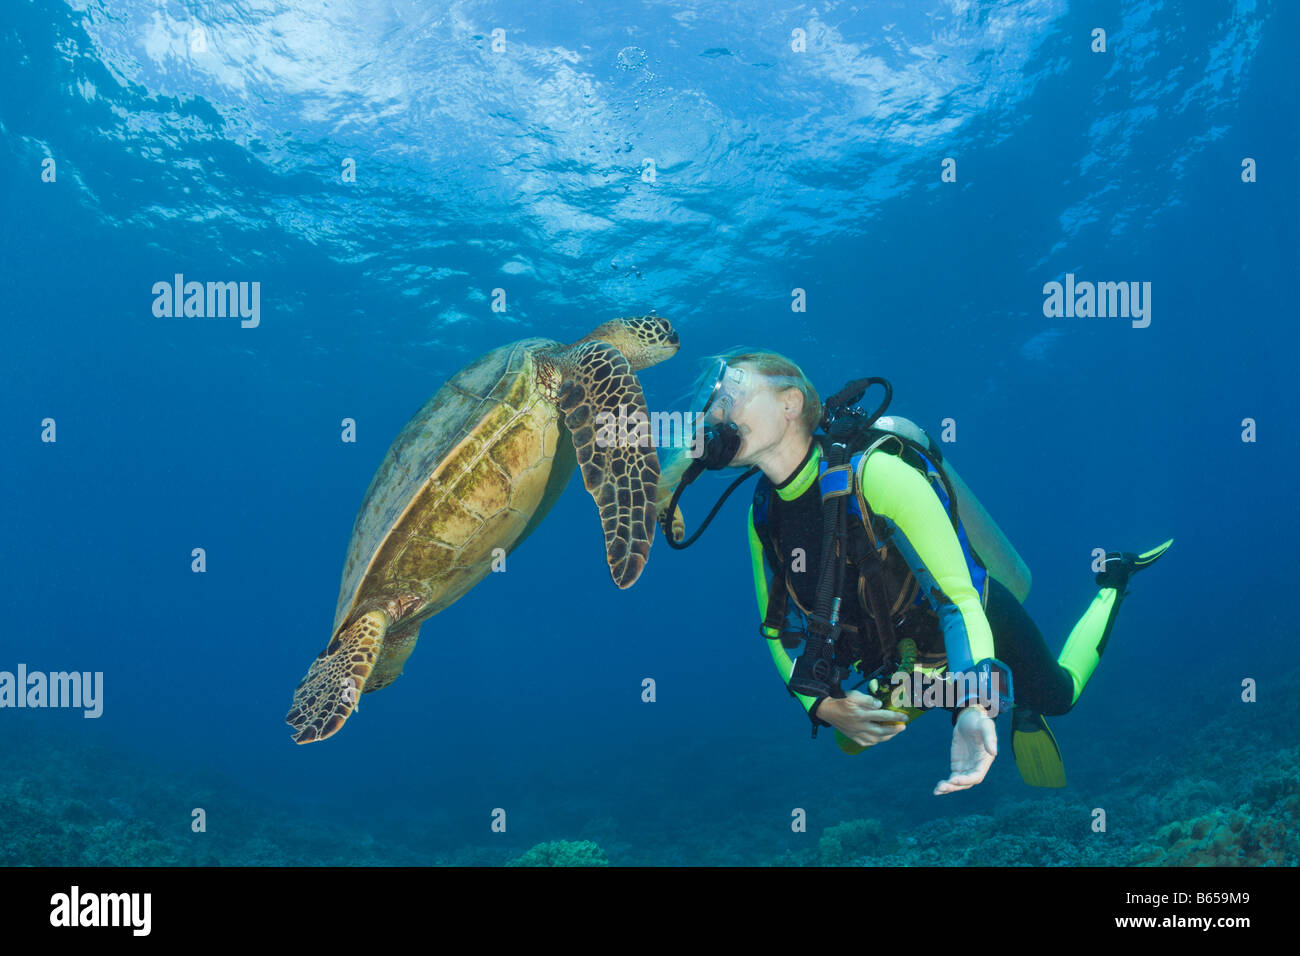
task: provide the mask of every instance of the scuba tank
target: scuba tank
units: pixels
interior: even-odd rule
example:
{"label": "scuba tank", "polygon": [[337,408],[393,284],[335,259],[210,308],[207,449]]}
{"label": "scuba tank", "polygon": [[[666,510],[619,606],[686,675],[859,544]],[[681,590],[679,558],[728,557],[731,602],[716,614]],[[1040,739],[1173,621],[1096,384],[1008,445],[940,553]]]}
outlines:
{"label": "scuba tank", "polygon": [[[826,401],[822,428],[833,440],[842,442],[852,449],[872,448],[881,435],[894,436],[905,449],[913,448],[935,465],[953,508],[954,524],[959,515],[976,557],[993,578],[1001,583],[1023,604],[1033,583],[1028,567],[1011,543],[925,430],[906,418],[884,414],[892,399],[892,386],[882,378],[867,378],[851,381]],[[869,415],[856,405],[872,384],[881,384],[886,390],[885,399],[877,410]]]}

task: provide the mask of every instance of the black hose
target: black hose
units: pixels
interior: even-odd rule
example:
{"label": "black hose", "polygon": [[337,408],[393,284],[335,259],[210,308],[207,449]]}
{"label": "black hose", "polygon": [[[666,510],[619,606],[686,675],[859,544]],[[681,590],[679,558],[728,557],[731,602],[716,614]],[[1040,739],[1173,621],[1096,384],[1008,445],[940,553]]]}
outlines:
{"label": "black hose", "polygon": [[[704,469],[698,461],[692,464],[675,490],[661,525],[665,533],[665,539],[671,548],[681,550],[691,546],[706,529],[732,492],[751,476],[759,471],[758,466],[752,466],[738,478],[732,482],[718,500],[696,532],[682,542],[674,541],[672,530],[672,516],[676,513],[679,500],[685,487]],[[690,473],[695,469],[695,474]]]}
{"label": "black hose", "polygon": [[820,426],[825,433],[833,438],[838,437],[835,433],[834,423],[864,396],[866,389],[874,385],[879,385],[885,390],[884,398],[878,407],[868,416],[860,412],[850,412],[850,423],[840,427],[842,431],[862,431],[872,426],[886,410],[891,403],[893,391],[891,383],[886,378],[874,376],[851,381],[824,402],[824,413]]}

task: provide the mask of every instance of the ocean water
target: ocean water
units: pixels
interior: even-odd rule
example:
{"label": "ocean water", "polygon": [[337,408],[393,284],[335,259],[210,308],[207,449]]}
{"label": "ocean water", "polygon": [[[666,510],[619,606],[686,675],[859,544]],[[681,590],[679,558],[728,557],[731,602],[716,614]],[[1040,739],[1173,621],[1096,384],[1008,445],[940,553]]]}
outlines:
{"label": "ocean water", "polygon": [[[560,840],[541,857],[620,864],[1137,863],[1295,864],[1299,706],[1290,615],[1297,569],[1296,228],[1297,7],[1284,2],[940,2],[850,3],[557,2],[9,0],[0,7],[0,372],[0,671],[102,673],[99,710],[0,707],[0,860],[6,864],[501,864]],[[352,522],[371,477],[403,423],[455,372],[484,351],[533,335],[572,343],[609,318],[653,311],[672,320],[683,342],[678,356],[640,374],[651,407],[680,410],[706,356],[741,345],[789,354],[827,394],[851,377],[886,375],[896,389],[892,411],[956,438],[943,448],[1034,570],[1028,607],[1055,652],[1093,595],[1092,549],[1141,551],[1173,536],[1174,549],[1135,581],[1097,675],[1073,712],[1052,721],[1071,781],[1063,791],[1028,788],[1016,773],[1006,720],[986,782],[958,795],[930,795],[948,771],[949,721],[933,714],[863,756],[844,756],[785,693],[758,632],[740,493],[688,552],[654,544],[642,579],[623,592],[609,580],[595,508],[576,477],[539,531],[463,599],[427,622],[402,678],[362,703],[336,737],[297,747],[283,721],[295,686],[329,638]],[[195,280],[257,284],[257,308],[243,317],[158,316],[156,284]],[[1046,284],[1137,282],[1145,315],[1048,315]],[[688,522],[706,513],[724,481],[707,475],[684,494]]]}

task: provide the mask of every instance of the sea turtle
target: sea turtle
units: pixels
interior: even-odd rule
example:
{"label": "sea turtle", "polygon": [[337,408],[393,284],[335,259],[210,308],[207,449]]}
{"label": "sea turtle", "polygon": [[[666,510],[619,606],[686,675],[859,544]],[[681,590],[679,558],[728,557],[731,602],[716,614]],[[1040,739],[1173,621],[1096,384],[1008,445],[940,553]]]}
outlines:
{"label": "sea turtle", "polygon": [[654,447],[620,422],[639,421],[634,413],[648,414],[636,372],[674,355],[679,339],[668,320],[654,315],[608,321],[571,346],[540,338],[519,341],[487,353],[452,377],[403,428],[373,477],[354,523],[331,639],[297,687],[286,719],[300,745],[335,734],[355,707],[359,694],[381,689],[397,678],[415,645],[421,623],[459,599],[538,526],[580,464],[584,483],[598,505],[611,575],[619,588],[631,587],[645,565],[654,528],[659,463]]}

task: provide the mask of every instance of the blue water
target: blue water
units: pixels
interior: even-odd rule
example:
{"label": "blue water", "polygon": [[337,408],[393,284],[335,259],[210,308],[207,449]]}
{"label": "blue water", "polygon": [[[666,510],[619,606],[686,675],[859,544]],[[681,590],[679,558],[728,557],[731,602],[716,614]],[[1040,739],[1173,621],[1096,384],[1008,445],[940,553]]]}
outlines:
{"label": "blue water", "polygon": [[[1166,820],[1214,811],[1245,764],[1220,764],[1246,745],[1264,763],[1293,746],[1296,418],[1297,10],[1287,3],[776,3],[202,2],[11,0],[0,7],[0,303],[0,539],[0,669],[103,671],[104,712],[0,710],[9,779],[0,788],[0,830],[37,826],[14,807],[82,801],[15,862],[77,862],[91,830],[109,862],[505,862],[544,840],[593,839],[615,864],[815,862],[825,827],[874,819],[891,841],[920,827],[997,836],[1038,813],[1061,852],[1043,862],[1118,861]],[[827,394],[852,376],[889,376],[895,411],[938,433],[945,417],[958,423],[948,454],[1035,572],[1028,606],[1055,651],[1092,596],[1091,549],[1141,550],[1175,536],[1174,550],[1135,585],[1097,675],[1074,712],[1053,722],[1071,777],[1066,791],[1031,790],[1019,780],[1004,723],[989,779],[965,794],[930,796],[947,771],[948,720],[933,715],[865,756],[845,757],[785,693],[757,631],[740,494],[690,552],[654,545],[645,575],[627,592],[610,583],[593,504],[576,479],[540,530],[467,597],[428,623],[400,681],[370,696],[335,738],[299,748],[282,722],[295,686],[329,636],[352,520],[372,474],[403,424],[448,377],[479,354],[525,336],[574,341],[608,318],[656,310],[681,332],[680,355],[640,376],[652,407],[679,409],[705,355],[742,345],[788,353]],[[260,282],[260,321],[155,317],[153,285],[180,272],[190,280]],[[1046,318],[1043,285],[1077,280],[1151,282],[1150,326],[1118,318]],[[687,519],[700,519],[724,483],[711,475],[686,493]],[[1087,812],[1112,806],[1111,848],[1098,850]],[[191,833],[192,808],[207,810],[208,833]],[[1241,702],[1242,679],[1258,681],[1258,702]],[[143,833],[172,850],[135,853]],[[792,809],[807,811],[808,832],[791,832]],[[358,423],[355,444],[339,439],[345,417]]]}

